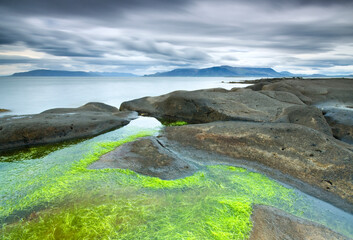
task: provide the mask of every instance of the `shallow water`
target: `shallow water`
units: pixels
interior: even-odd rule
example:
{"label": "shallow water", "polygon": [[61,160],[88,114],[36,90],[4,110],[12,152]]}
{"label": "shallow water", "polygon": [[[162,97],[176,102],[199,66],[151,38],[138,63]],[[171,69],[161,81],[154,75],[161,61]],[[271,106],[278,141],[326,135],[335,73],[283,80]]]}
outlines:
{"label": "shallow water", "polygon": [[12,112],[0,113],[0,116],[8,115],[29,114],[39,113],[48,109],[62,107],[78,107],[90,102],[102,102],[114,106],[119,107],[122,102],[146,96],[156,96],[178,90],[193,90],[219,87],[229,89],[236,87],[244,87],[250,84],[230,84],[225,82],[257,79],[249,77],[245,78],[241,77],[227,78],[215,77],[217,78],[207,77],[200,78],[194,77],[137,77],[133,78],[105,77],[0,77],[0,108],[8,109]]}
{"label": "shallow water", "polygon": [[128,170],[113,169],[105,170],[87,170],[86,166],[100,155],[118,145],[117,142],[138,134],[157,134],[162,125],[154,118],[140,117],[124,127],[88,140],[59,149],[41,158],[18,161],[0,162],[0,218],[4,225],[1,233],[7,239],[26,239],[30,236],[35,239],[81,239],[83,235],[88,239],[100,238],[105,239],[183,239],[243,239],[252,227],[249,217],[252,204],[265,204],[274,206],[301,217],[321,223],[345,235],[353,237],[353,216],[330,205],[270,179],[260,174],[251,172],[244,169],[225,166],[205,166],[202,170],[187,178],[169,181],[140,175]]}

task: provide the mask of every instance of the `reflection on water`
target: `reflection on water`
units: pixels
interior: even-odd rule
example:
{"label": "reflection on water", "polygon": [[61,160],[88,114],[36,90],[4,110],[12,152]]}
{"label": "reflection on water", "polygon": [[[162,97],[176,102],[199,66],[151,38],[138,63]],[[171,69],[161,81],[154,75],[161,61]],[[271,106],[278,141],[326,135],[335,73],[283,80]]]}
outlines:
{"label": "reflection on water", "polygon": [[12,112],[4,113],[0,113],[0,116],[7,115],[30,114],[39,113],[48,109],[62,107],[78,107],[90,102],[102,102],[114,106],[119,107],[122,102],[146,96],[156,96],[178,90],[195,90],[205,88],[215,88],[219,87],[229,89],[236,87],[241,87],[241,85],[230,84],[221,82],[236,81],[241,81],[247,79],[256,79],[250,77],[244,78],[240,77],[228,78],[211,78],[205,77],[201,78],[191,77],[163,77],[159,78],[147,77],[126,78],[112,77],[0,77],[0,108],[10,109]]}
{"label": "reflection on water", "polygon": [[128,170],[113,169],[89,170],[85,167],[90,161],[111,148],[116,142],[146,131],[155,135],[162,126],[155,118],[140,117],[124,127],[119,129],[53,152],[41,158],[14,162],[0,162],[0,219],[8,224],[3,226],[2,234],[10,239],[26,239],[30,237],[40,239],[109,239],[140,239],[144,238],[165,239],[241,239],[247,236],[251,228],[250,216],[252,204],[258,203],[271,205],[291,213],[323,224],[348,236],[353,236],[353,216],[330,205],[282,185],[260,174],[251,172],[244,169],[226,166],[205,166],[202,170],[187,178],[169,181],[140,175]]}

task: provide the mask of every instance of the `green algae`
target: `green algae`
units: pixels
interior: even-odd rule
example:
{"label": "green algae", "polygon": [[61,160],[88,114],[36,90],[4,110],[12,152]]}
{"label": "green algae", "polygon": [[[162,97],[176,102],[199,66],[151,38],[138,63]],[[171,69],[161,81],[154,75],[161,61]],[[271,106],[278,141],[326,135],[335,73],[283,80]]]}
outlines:
{"label": "green algae", "polygon": [[167,121],[162,121],[162,124],[166,126],[180,126],[187,125],[188,123],[184,121],[177,121],[173,122]]}
{"label": "green algae", "polygon": [[[88,166],[102,155],[127,142],[133,141],[137,138],[155,134],[151,131],[143,131],[116,141],[99,141],[92,144],[87,144],[87,149],[78,161],[67,162],[53,167],[44,174],[17,183],[12,192],[22,194],[4,201],[0,206],[0,217],[5,218],[11,215],[16,214],[22,217],[20,221],[4,224],[0,233],[1,239],[247,239],[249,235],[252,225],[250,218],[253,204],[264,204],[273,206],[300,217],[311,209],[294,190],[287,188],[263,175],[240,168],[222,165],[208,166],[191,176],[182,179],[170,180],[163,180],[138,174],[130,170],[118,169],[111,169],[89,170]],[[77,152],[74,146],[71,152],[67,149],[59,150],[65,154]],[[58,156],[54,154],[47,156],[49,160]],[[76,147],[85,148],[86,144],[82,144]],[[26,190],[31,187],[31,191]]]}
{"label": "green algae", "polygon": [[52,152],[74,145],[85,140],[86,139],[82,139],[78,140],[67,141],[60,143],[50,144],[39,146],[28,147],[20,149],[9,150],[0,152],[0,162],[8,162],[21,161],[25,160],[42,158],[48,155]]}

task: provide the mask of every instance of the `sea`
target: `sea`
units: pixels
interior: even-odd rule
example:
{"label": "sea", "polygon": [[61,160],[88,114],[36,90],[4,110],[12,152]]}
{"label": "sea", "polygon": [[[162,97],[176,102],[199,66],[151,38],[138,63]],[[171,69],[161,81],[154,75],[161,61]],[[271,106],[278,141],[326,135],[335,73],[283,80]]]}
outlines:
{"label": "sea", "polygon": [[[249,85],[239,83],[245,80],[252,80],[260,78],[258,77],[160,77],[0,77],[0,109],[8,109],[12,112],[0,113],[0,116],[11,115],[32,114],[36,114],[49,109],[56,108],[73,108],[81,106],[89,102],[102,102],[119,108],[122,102],[148,96],[156,96],[179,90],[192,90],[214,88],[221,88],[230,89],[234,87],[245,87]],[[229,82],[240,82],[230,84]]]}

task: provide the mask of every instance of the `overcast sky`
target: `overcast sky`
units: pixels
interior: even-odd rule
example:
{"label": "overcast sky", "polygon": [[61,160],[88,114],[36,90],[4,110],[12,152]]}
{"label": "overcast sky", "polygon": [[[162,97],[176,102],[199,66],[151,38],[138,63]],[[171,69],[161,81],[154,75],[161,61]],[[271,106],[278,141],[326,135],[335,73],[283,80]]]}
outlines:
{"label": "overcast sky", "polygon": [[145,74],[177,68],[194,67],[200,68],[221,65],[263,67],[271,67],[278,71],[289,71],[296,73],[353,74],[353,0],[190,0],[26,0],[0,0],[0,75],[6,75],[15,72],[37,69],[131,72],[137,74]]}

